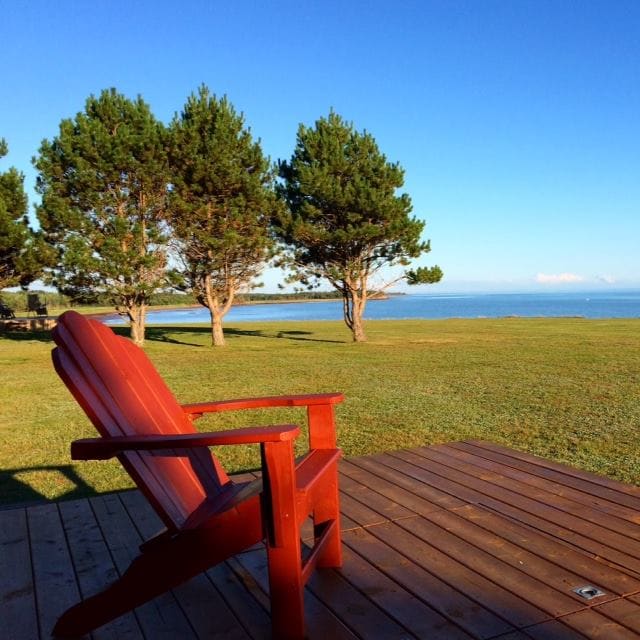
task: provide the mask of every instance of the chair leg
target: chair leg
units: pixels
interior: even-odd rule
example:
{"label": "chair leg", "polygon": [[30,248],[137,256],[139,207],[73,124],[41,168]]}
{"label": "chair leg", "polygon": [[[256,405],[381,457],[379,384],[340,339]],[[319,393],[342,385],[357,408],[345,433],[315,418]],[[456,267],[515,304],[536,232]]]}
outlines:
{"label": "chair leg", "polygon": [[263,495],[263,509],[266,532],[272,626],[273,639],[284,640],[302,640],[304,636],[304,582],[302,576],[301,541],[297,524],[295,474],[292,441],[266,442],[261,445],[265,485]]}
{"label": "chair leg", "polygon": [[282,547],[267,547],[271,610],[273,638],[280,640],[302,640],[305,634],[304,611],[304,584],[302,579],[301,562],[301,546],[299,538],[288,542]]}
{"label": "chair leg", "polygon": [[338,567],[342,566],[342,549],[340,531],[340,520],[337,465],[337,461],[331,470],[326,471],[326,477],[323,482],[322,498],[318,500],[314,507],[313,517],[314,523],[314,536],[317,541],[327,522],[336,521],[336,525],[321,549],[318,557],[316,566],[319,568]]}

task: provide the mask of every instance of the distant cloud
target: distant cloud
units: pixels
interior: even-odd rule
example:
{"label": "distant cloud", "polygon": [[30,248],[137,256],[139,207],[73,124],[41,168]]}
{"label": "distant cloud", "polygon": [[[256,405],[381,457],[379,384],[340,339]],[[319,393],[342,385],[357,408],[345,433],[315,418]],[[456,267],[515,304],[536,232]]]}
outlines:
{"label": "distant cloud", "polygon": [[614,284],[616,283],[616,279],[612,276],[606,275],[600,275],[596,277],[597,281],[608,284]]}
{"label": "distant cloud", "polygon": [[579,275],[570,273],[552,274],[548,274],[538,273],[536,277],[536,282],[544,284],[555,284],[572,283],[581,282],[585,279]]}

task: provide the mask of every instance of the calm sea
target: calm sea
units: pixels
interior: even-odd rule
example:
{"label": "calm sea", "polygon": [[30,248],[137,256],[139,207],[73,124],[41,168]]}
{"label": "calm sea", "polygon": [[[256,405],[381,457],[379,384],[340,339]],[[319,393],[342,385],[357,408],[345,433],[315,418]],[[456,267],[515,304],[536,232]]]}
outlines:
{"label": "calm sea", "polygon": [[[620,291],[612,292],[531,294],[404,295],[393,296],[385,300],[369,301],[364,318],[371,319],[418,319],[523,317],[574,317],[597,318],[625,318],[640,317],[640,291]],[[234,322],[292,320],[342,320],[342,307],[339,301],[317,301],[319,302],[259,304],[233,307],[225,319],[225,323]],[[153,311],[148,314],[148,322],[160,324],[187,323],[200,323],[209,321],[208,311],[203,308],[177,310]],[[105,321],[109,324],[123,324],[122,320],[116,316]]]}

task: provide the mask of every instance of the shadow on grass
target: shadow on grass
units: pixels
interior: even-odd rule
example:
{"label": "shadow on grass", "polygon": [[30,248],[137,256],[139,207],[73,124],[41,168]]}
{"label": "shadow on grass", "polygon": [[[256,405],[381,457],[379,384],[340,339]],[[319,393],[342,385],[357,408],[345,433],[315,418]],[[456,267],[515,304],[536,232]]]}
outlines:
{"label": "shadow on grass", "polygon": [[[53,343],[53,339],[50,330],[42,331],[4,331],[0,332],[0,341],[4,340],[19,341],[37,341],[47,343]],[[129,335],[129,331],[128,327],[109,327],[118,335],[128,337]]]}
{"label": "shadow on grass", "polygon": [[23,479],[19,476],[26,474],[44,472],[60,474],[66,480],[73,485],[71,489],[55,498],[55,501],[89,497],[99,494],[79,476],[72,465],[41,465],[43,466],[26,467],[0,470],[0,494],[2,498],[0,502],[0,509],[12,508],[18,506],[25,506],[53,501],[34,489],[29,483],[27,478]]}
{"label": "shadow on grass", "polygon": [[30,341],[53,342],[52,336],[50,331],[2,331],[0,334],[0,341],[4,340],[19,341]]}
{"label": "shadow on grass", "polygon": [[[188,335],[210,335],[211,331],[209,327],[191,326],[152,326],[146,326],[146,340],[200,347],[208,347],[210,343],[205,344],[187,341]],[[346,343],[346,340],[334,340],[312,337],[314,332],[297,330],[270,332],[266,332],[262,330],[231,328],[224,327],[225,338],[244,337],[253,337],[275,339],[284,339],[296,341],[307,341],[338,344]],[[2,331],[0,335],[0,340],[23,341],[37,341],[47,343],[52,343],[53,339],[50,331]],[[129,337],[129,328],[125,326],[110,326],[115,334],[125,337]]]}
{"label": "shadow on grass", "polygon": [[[149,326],[146,331],[146,339],[156,341],[202,347],[209,347],[210,343],[205,344],[186,341],[188,334],[195,335],[210,335],[211,331],[209,327],[167,326]],[[275,339],[284,339],[298,341],[307,341],[340,344],[346,341],[309,337],[315,335],[311,331],[280,331],[272,333],[261,330],[226,327],[223,329],[225,338],[247,337]]]}

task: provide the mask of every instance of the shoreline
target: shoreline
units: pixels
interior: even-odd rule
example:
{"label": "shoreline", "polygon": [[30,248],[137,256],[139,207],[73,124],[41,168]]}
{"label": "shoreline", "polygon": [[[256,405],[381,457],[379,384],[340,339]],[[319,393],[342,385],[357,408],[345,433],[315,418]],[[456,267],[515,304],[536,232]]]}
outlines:
{"label": "shoreline", "polygon": [[[285,299],[263,300],[255,300],[236,302],[233,303],[231,308],[258,305],[289,304],[310,303],[335,302],[342,302],[342,297],[330,297],[326,298],[305,298]],[[176,305],[151,305],[147,308],[147,312],[170,311],[189,309],[207,309],[207,307],[197,303],[192,304]],[[78,308],[68,307],[82,313],[87,308],[87,312],[82,314],[92,317],[102,317],[106,315],[123,315],[115,310],[109,311],[90,311],[88,307],[82,307]],[[405,294],[396,294],[390,295],[387,294],[374,297],[368,299],[368,302],[383,301],[395,296]]]}
{"label": "shoreline", "polygon": [[[533,296],[524,294],[504,294],[497,296],[460,296],[389,295],[384,298],[372,298],[369,302],[384,301],[388,304],[371,304],[365,314],[365,320],[392,319],[519,318],[560,318],[591,319],[640,318],[640,291],[632,294],[628,292],[579,294],[547,294]],[[232,306],[230,316],[239,322],[289,320],[342,320],[341,301],[340,297],[314,298],[288,298],[281,299],[241,300]],[[207,308],[194,301],[187,303],[148,306],[147,323],[163,323],[167,317],[173,317],[171,321],[202,322],[207,323],[209,319]],[[109,323],[127,323],[127,317],[117,314],[113,307],[77,308],[81,313],[99,318]],[[62,308],[52,313],[62,313]],[[305,303],[326,303],[313,305]]]}

